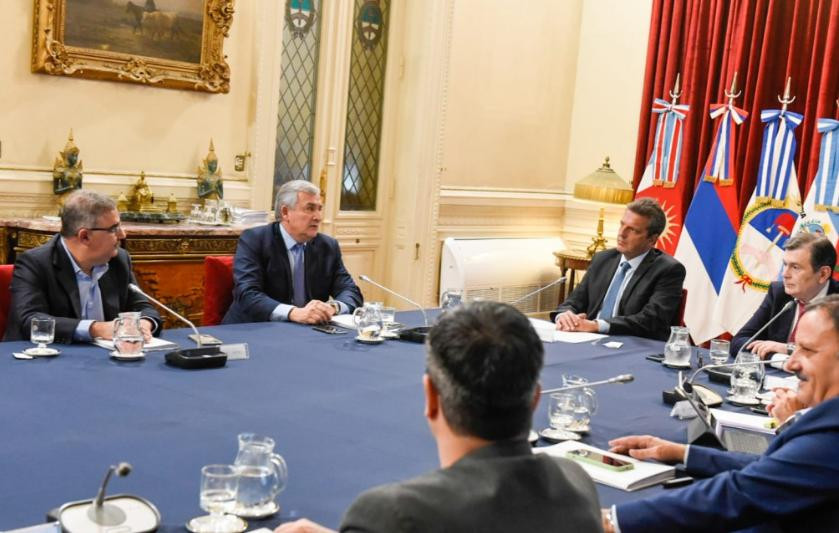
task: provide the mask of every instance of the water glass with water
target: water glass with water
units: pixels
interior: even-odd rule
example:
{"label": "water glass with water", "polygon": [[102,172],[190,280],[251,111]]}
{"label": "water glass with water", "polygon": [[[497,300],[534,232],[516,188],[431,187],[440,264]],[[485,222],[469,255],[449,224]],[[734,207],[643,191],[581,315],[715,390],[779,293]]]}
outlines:
{"label": "water glass with water", "polygon": [[141,325],[141,316],[140,312],[125,312],[119,314],[119,316],[114,322],[114,345],[118,353],[122,355],[137,355],[141,354],[144,343],[144,337]]}
{"label": "water glass with water", "polygon": [[30,341],[38,346],[34,349],[40,352],[45,352],[49,350],[48,345],[54,341],[55,319],[51,317],[46,317],[42,318],[33,318],[30,323]]}
{"label": "water glass with water", "polygon": [[709,353],[712,364],[720,365],[727,363],[729,357],[730,345],[730,341],[723,339],[714,339],[710,341],[710,349]]}
{"label": "water glass with water", "polygon": [[237,517],[227,514],[235,509],[238,489],[239,477],[238,469],[232,465],[215,464],[204,466],[201,470],[200,503],[201,508],[209,513],[209,515],[193,518],[188,525],[190,530],[202,533],[211,533],[236,531],[235,527],[243,522]]}
{"label": "water glass with water", "polygon": [[550,400],[548,413],[549,423],[550,427],[542,432],[542,435],[552,440],[575,440],[579,439],[579,435],[569,429],[574,422],[575,416],[574,412],[577,404],[576,395],[569,391],[567,392],[558,392],[550,394]]}
{"label": "water glass with water", "polygon": [[[750,352],[745,352],[741,351],[738,355],[735,361],[739,366],[733,366],[730,380],[731,388],[731,395],[730,400],[739,403],[753,403],[762,383],[765,372],[763,365],[759,364],[760,360],[759,356]],[[739,364],[741,363],[756,363],[752,364]]]}

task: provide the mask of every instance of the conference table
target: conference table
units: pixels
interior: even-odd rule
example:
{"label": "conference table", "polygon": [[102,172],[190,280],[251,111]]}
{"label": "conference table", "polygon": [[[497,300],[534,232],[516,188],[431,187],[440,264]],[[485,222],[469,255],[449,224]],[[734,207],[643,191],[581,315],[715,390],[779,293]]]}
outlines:
{"label": "conference table", "polygon": [[[63,352],[53,359],[15,360],[11,354],[32,345],[24,342],[0,343],[0,439],[0,531],[44,522],[45,512],[66,502],[93,498],[107,467],[123,460],[134,466],[130,476],[112,479],[107,494],[128,493],[153,501],[163,517],[160,531],[182,531],[189,518],[205,514],[199,507],[200,468],[206,464],[234,462],[239,432],[254,432],[272,437],[289,467],[288,488],[279,497],[281,512],[267,520],[249,522],[249,528],[270,527],[302,516],[337,528],[343,512],[361,491],[376,485],[409,478],[438,467],[436,446],[424,419],[421,379],[425,366],[424,345],[394,340],[373,346],[355,342],[353,334],[329,335],[293,323],[254,323],[201,328],[228,343],[248,342],[250,358],[230,361],[218,369],[185,370],[165,365],[164,352],[150,352],[142,362],[122,362],[111,359],[106,350],[90,345],[56,345]],[[670,407],[662,403],[660,391],[674,386],[677,372],[645,359],[645,355],[663,351],[663,342],[631,337],[612,337],[586,344],[545,343],[545,366],[540,380],[544,389],[562,385],[562,374],[574,374],[594,381],[625,373],[634,373],[635,382],[597,388],[599,408],[584,442],[603,448],[612,437],[643,432],[683,442],[686,424],[669,416]],[[598,486],[602,506],[652,495],[663,489],[652,488],[630,493]],[[165,330],[162,337],[189,347],[188,329]],[[534,429],[547,426],[547,402],[543,399],[534,415]],[[419,312],[398,313],[397,320],[410,325],[422,324]],[[604,347],[606,340],[622,342],[619,348]]]}

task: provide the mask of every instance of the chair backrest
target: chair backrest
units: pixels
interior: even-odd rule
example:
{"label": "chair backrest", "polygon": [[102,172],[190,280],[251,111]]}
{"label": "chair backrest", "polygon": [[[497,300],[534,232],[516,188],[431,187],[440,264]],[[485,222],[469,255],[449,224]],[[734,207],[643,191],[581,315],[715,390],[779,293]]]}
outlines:
{"label": "chair backrest", "polygon": [[10,286],[14,269],[14,264],[7,264],[5,265],[0,265],[0,340],[4,334],[9,313],[10,301],[11,297],[10,290]]}
{"label": "chair backrest", "polygon": [[232,301],[233,293],[233,256],[206,256],[204,260],[204,280],[203,313],[202,325],[208,326],[220,324]]}
{"label": "chair backrest", "polygon": [[681,326],[685,326],[684,319],[686,304],[688,293],[687,289],[682,288],[681,297],[678,313],[678,320],[677,324]]}

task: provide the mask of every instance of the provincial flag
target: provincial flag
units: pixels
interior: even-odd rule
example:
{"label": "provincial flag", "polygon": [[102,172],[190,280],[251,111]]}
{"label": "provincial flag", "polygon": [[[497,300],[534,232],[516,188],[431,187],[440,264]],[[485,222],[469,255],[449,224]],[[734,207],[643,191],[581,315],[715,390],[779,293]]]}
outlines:
{"label": "provincial flag", "polygon": [[725,274],[714,314],[719,317],[722,326],[735,335],[754,313],[765,296],[771,282],[777,279],[781,271],[784,245],[795,229],[801,208],[800,195],[794,163],[796,144],[794,129],[804,120],[802,115],[784,110],[763,110],[760,119],[766,123],[756,186],[743,217],[734,251]]}
{"label": "provincial flag", "polygon": [[654,99],[652,112],[659,115],[657,121],[653,148],[649,160],[637,189],[635,198],[650,197],[658,200],[667,217],[667,225],[655,246],[672,255],[674,253],[681,229],[683,216],[682,200],[685,180],[679,178],[679,170],[683,133],[683,122],[689,109],[688,105],[671,103],[661,99]]}
{"label": "provincial flag", "polygon": [[687,304],[685,308],[684,321],[695,344],[701,344],[720,335],[725,329],[716,318],[714,310],[729,261],[737,239],[740,222],[737,194],[737,180],[734,175],[733,155],[736,127],[746,120],[748,113],[730,104],[712,104],[710,114],[712,118],[720,118],[714,141],[700,180],[685,218],[684,229],[676,249],[675,256],[686,268],[684,287],[687,291]]}
{"label": "provincial flag", "polygon": [[[839,242],[839,186],[839,130],[839,121],[827,118],[817,120],[817,129],[822,135],[819,159],[819,169],[806,197],[804,204],[805,219],[801,221],[801,227],[806,231],[823,233],[836,247]],[[839,280],[839,274],[835,267],[834,278]]]}

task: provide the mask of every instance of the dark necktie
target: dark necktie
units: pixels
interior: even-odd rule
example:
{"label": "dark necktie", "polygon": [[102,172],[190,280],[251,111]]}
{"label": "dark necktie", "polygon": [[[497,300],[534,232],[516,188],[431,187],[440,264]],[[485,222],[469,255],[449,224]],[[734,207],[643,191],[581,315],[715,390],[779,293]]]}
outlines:
{"label": "dark necktie", "polygon": [[798,305],[797,316],[795,324],[788,338],[788,342],[793,343],[795,342],[796,335],[798,326],[800,322],[800,319],[806,304],[799,300]]}
{"label": "dark necktie", "polygon": [[291,250],[295,260],[293,271],[293,297],[292,301],[293,305],[299,308],[305,307],[306,303],[305,276],[304,253],[305,246],[299,243],[293,246]]}
{"label": "dark necktie", "polygon": [[629,262],[624,261],[620,265],[616,274],[611,283],[604,299],[599,318],[606,321],[612,317],[616,302],[622,285],[630,266]]}

